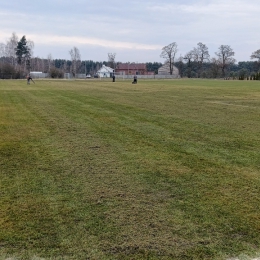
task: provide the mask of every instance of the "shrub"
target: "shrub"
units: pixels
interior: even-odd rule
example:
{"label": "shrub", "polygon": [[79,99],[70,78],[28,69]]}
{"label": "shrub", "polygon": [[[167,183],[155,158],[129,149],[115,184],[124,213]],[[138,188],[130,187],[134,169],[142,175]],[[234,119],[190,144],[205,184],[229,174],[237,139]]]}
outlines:
{"label": "shrub", "polygon": [[63,72],[59,69],[54,67],[50,69],[50,77],[53,78],[63,78]]}
{"label": "shrub", "polygon": [[18,76],[15,69],[11,64],[5,63],[0,65],[0,78],[5,79],[10,79],[17,78]]}

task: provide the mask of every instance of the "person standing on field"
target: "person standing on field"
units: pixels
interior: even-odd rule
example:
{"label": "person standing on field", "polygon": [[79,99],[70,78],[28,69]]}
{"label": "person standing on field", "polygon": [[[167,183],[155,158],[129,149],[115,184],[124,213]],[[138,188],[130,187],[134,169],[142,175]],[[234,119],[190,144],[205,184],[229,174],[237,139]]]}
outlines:
{"label": "person standing on field", "polygon": [[30,84],[30,79],[35,85],[35,83],[31,77],[30,74],[28,74],[27,79],[27,84]]}
{"label": "person standing on field", "polygon": [[132,83],[133,84],[137,84],[137,76],[135,74],[134,79]]}

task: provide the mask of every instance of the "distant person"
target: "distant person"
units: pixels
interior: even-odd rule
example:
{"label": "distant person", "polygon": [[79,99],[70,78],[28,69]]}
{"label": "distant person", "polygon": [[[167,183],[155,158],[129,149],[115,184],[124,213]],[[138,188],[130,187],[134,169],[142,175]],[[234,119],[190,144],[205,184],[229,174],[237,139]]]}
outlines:
{"label": "distant person", "polygon": [[113,78],[113,82],[115,82],[115,75],[113,75],[112,80]]}
{"label": "distant person", "polygon": [[30,83],[31,80],[35,85],[35,83],[31,77],[30,74],[28,74],[27,79],[27,84],[31,84]]}
{"label": "distant person", "polygon": [[133,84],[137,84],[137,76],[135,74],[134,79],[132,83]]}

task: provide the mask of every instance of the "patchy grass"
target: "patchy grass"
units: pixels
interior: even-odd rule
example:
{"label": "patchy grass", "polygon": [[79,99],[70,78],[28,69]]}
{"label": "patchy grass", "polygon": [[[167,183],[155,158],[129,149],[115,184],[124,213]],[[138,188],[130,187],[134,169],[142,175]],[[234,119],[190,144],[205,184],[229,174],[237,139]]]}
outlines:
{"label": "patchy grass", "polygon": [[0,254],[2,258],[27,259],[223,259],[245,254],[250,255],[259,251],[260,241],[260,168],[260,84],[254,81],[212,81],[208,80],[140,81],[136,86],[127,81],[55,81],[37,81],[35,85],[28,85],[22,81],[0,81]]}

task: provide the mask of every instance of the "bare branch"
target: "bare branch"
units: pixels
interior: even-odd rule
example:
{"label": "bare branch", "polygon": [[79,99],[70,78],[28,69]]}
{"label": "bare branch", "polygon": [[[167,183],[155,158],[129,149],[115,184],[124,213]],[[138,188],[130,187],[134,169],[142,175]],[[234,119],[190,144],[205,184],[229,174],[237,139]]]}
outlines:
{"label": "bare branch", "polygon": [[252,59],[258,59],[258,62],[260,62],[260,49],[256,50],[258,51],[253,52],[251,56],[249,57]]}
{"label": "bare branch", "polygon": [[214,53],[217,55],[222,72],[222,76],[224,77],[225,76],[225,72],[228,67],[236,61],[233,57],[235,54],[235,53],[232,48],[228,45],[222,45],[219,47],[219,51]]}
{"label": "bare branch", "polygon": [[76,75],[76,73],[80,65],[81,56],[78,48],[74,46],[69,52],[70,56],[71,56],[72,66],[72,72],[75,77]]}
{"label": "bare branch", "polygon": [[174,61],[177,51],[178,53],[177,44],[178,43],[174,42],[162,48],[162,51],[160,57],[165,58],[166,60],[165,64],[166,63],[170,64],[169,65],[170,71],[171,76],[173,72],[173,69]]}
{"label": "bare branch", "polygon": [[116,62],[115,61],[116,53],[108,53],[108,66],[109,66],[115,69],[115,64]]}

